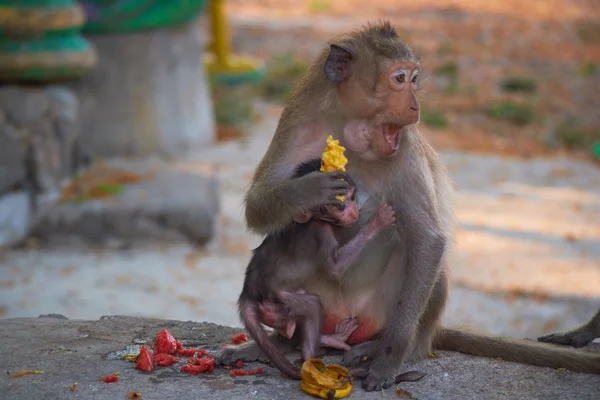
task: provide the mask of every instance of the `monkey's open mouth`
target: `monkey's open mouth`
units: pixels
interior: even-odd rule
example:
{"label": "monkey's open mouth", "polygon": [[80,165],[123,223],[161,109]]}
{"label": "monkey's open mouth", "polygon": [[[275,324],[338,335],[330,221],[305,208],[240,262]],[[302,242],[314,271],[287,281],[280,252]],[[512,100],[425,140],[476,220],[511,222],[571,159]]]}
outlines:
{"label": "monkey's open mouth", "polygon": [[402,127],[397,124],[382,124],[382,132],[386,141],[394,151],[398,149],[399,144],[400,132]]}

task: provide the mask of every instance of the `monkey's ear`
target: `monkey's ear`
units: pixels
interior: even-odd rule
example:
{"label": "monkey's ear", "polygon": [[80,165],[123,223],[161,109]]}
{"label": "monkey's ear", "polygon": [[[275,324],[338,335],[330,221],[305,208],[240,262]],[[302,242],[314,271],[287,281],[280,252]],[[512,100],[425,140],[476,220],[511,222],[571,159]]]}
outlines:
{"label": "monkey's ear", "polygon": [[308,222],[312,217],[312,213],[307,213],[309,212],[303,213],[305,212],[301,213],[300,213],[294,216],[293,220],[297,223],[303,224],[304,223]]}
{"label": "monkey's ear", "polygon": [[330,52],[325,63],[324,70],[326,78],[332,82],[341,82],[349,76],[350,72],[350,64],[354,57],[352,52],[348,49],[335,44],[330,44]]}

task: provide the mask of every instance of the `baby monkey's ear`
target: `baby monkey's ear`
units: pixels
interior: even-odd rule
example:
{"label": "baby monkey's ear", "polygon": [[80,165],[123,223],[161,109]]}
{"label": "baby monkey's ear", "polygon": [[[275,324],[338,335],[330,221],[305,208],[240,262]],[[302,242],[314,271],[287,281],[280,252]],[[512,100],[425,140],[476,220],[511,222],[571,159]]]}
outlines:
{"label": "baby monkey's ear", "polygon": [[305,223],[309,221],[312,217],[312,213],[308,212],[302,212],[304,213],[300,213],[295,216],[294,216],[293,220],[298,223]]}

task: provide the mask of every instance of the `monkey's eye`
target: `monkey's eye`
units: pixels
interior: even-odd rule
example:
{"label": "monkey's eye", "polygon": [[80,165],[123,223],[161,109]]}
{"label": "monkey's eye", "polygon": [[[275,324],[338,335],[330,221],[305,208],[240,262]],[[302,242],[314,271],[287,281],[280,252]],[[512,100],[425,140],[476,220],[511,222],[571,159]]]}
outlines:
{"label": "monkey's eye", "polygon": [[395,78],[397,82],[401,83],[405,83],[405,74],[403,73],[401,73],[397,75],[396,74]]}
{"label": "monkey's eye", "polygon": [[414,84],[417,83],[418,79],[418,74],[417,74],[412,78],[411,82]]}

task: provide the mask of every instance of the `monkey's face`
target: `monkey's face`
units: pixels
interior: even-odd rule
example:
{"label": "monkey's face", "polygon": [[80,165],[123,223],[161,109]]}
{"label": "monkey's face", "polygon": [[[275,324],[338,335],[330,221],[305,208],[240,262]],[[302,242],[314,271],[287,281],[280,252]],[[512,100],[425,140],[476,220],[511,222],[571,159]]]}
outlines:
{"label": "monkey's face", "polygon": [[360,158],[367,160],[375,160],[393,156],[398,150],[402,135],[405,127],[417,123],[420,116],[420,106],[415,93],[417,88],[419,69],[416,62],[393,62],[379,77],[374,93],[370,96],[361,96],[363,101],[352,100],[351,107],[362,109],[354,115],[360,115],[362,119],[354,119],[349,121],[344,128],[344,146],[357,153]]}
{"label": "monkey's face", "polygon": [[354,224],[358,219],[359,214],[356,196],[356,191],[354,187],[350,187],[346,195],[345,200],[341,209],[332,205],[324,205],[319,208],[318,212],[313,215],[314,218],[329,222],[335,225],[344,226],[348,226]]}

